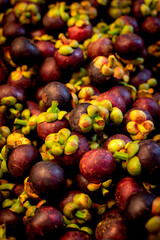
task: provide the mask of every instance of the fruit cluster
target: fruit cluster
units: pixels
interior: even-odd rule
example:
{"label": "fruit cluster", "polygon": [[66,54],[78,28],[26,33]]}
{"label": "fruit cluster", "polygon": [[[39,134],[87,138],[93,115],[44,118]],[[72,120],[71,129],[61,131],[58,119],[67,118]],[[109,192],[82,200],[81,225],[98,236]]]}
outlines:
{"label": "fruit cluster", "polygon": [[160,240],[160,84],[159,80],[160,68],[160,0],[83,0],[79,1],[23,0],[0,0],[0,239],[5,240],[146,240]]}

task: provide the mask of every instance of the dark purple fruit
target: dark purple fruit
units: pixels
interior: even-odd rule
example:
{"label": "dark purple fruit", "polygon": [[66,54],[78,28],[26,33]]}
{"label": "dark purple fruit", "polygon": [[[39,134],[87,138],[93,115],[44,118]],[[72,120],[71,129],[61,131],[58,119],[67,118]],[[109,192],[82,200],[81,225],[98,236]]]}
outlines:
{"label": "dark purple fruit", "polygon": [[125,113],[126,109],[126,105],[124,99],[121,95],[116,93],[116,94],[109,91],[107,91],[102,93],[101,93],[96,100],[98,101],[109,100],[111,102],[113,107],[115,107],[119,108],[122,112],[123,113]]}
{"label": "dark purple fruit", "polygon": [[126,106],[130,105],[132,101],[131,93],[124,87],[119,85],[118,85],[116,86],[115,86],[110,89],[109,88],[109,92],[111,92],[117,94],[118,94],[123,97],[124,100],[126,104]]}
{"label": "dark purple fruit", "polygon": [[136,225],[140,224],[142,226],[151,216],[151,212],[153,200],[155,199],[155,196],[152,194],[146,191],[139,191],[134,194],[130,196],[127,202],[125,209],[125,215],[128,221],[132,222],[132,224],[136,224]]}
{"label": "dark purple fruit", "polygon": [[27,108],[30,110],[31,114],[32,115],[36,115],[37,116],[42,112],[39,105],[35,102],[33,101],[28,101],[30,100],[26,101]]}
{"label": "dark purple fruit", "polygon": [[7,42],[9,42],[10,43],[13,39],[18,37],[20,36],[24,36],[26,35],[26,31],[24,27],[19,23],[13,22],[9,23],[11,22],[7,23],[6,23],[3,28],[3,35],[7,38]]}
{"label": "dark purple fruit", "polygon": [[149,16],[147,17],[146,17],[141,26],[141,30],[144,36],[143,36],[147,41],[145,42],[149,43],[148,42],[153,44],[153,40],[155,42],[159,40],[160,30],[160,18],[157,16]]}
{"label": "dark purple fruit", "polygon": [[159,159],[160,153],[160,147],[158,143],[148,139],[147,140],[143,140],[139,142],[140,147],[137,156],[138,157],[144,172],[150,179],[150,180],[159,178],[160,170],[160,157]]}
{"label": "dark purple fruit", "polygon": [[144,49],[144,43],[142,38],[136,34],[132,33],[126,33],[128,34],[119,35],[116,40],[114,46],[117,53],[121,58],[126,59],[136,59],[137,57],[141,57]]}
{"label": "dark purple fruit", "polygon": [[61,110],[69,109],[71,106],[71,95],[67,87],[62,83],[56,81],[54,82],[49,83],[44,87],[42,95],[42,99],[46,109],[49,109],[47,108],[51,107],[52,101],[57,101],[58,103],[58,108],[63,109]]}
{"label": "dark purple fruit", "polygon": [[23,89],[19,87],[14,86],[7,84],[3,84],[2,86],[1,84],[0,90],[1,88],[0,93],[0,100],[5,97],[7,97],[11,96],[17,99],[18,102],[24,102],[25,98],[25,94]]}
{"label": "dark purple fruit", "polygon": [[47,57],[42,64],[40,68],[40,76],[42,80],[45,84],[47,84],[54,81],[59,81],[61,76],[61,71],[57,64],[56,63],[55,59],[52,57]]}
{"label": "dark purple fruit", "polygon": [[17,214],[17,213],[14,212],[7,208],[3,209],[1,209],[0,212],[0,225],[2,224],[6,224],[7,234],[7,235],[12,236],[16,236],[20,235],[20,234],[24,229],[23,225],[22,216]]}
{"label": "dark purple fruit", "polygon": [[[49,41],[46,40],[46,41],[42,39],[41,41],[41,39],[36,41],[36,39],[34,40],[35,44],[39,50],[41,55],[44,59],[48,57],[52,57],[54,55],[55,51],[56,51],[55,46],[53,42]],[[42,36],[43,38],[43,35]]]}
{"label": "dark purple fruit", "polygon": [[78,104],[70,113],[69,118],[69,123],[72,130],[73,131],[75,131],[79,133],[83,133],[79,125],[79,122],[81,115],[87,112],[87,109],[90,104],[88,103],[82,103]]}
{"label": "dark purple fruit", "polygon": [[142,109],[146,110],[150,113],[153,118],[157,116],[158,110],[158,103],[153,99],[149,97],[144,97],[140,98],[135,101],[134,100],[133,107],[143,108]]}
{"label": "dark purple fruit", "polygon": [[90,59],[93,59],[98,56],[103,56],[107,57],[113,53],[113,46],[112,42],[109,38],[103,37],[101,37],[96,40],[90,43],[87,49],[87,53]]}
{"label": "dark purple fruit", "polygon": [[78,41],[80,43],[84,41],[86,39],[90,38],[93,34],[93,28],[92,24],[89,23],[80,27],[76,26],[76,25],[69,27],[68,28],[67,33],[68,31],[68,35],[70,39],[74,39]]}
{"label": "dark purple fruit", "polygon": [[131,84],[135,86],[137,88],[138,88],[140,84],[147,83],[147,82],[152,76],[152,72],[148,69],[144,68],[144,69],[133,75],[130,80]]}
{"label": "dark purple fruit", "polygon": [[20,145],[13,149],[9,157],[8,164],[9,173],[10,173],[13,178],[23,178],[27,176],[30,170],[35,163],[42,160],[41,156],[37,148],[31,145],[25,144],[21,145]]}
{"label": "dark purple fruit", "polygon": [[115,170],[116,166],[115,160],[110,152],[106,150],[102,149],[93,149],[95,150],[91,150],[84,154],[80,160],[79,167],[81,173],[85,178],[91,182],[95,183],[99,183],[106,180],[111,177]]}
{"label": "dark purple fruit", "polygon": [[45,139],[49,134],[53,133],[57,133],[60,129],[65,128],[69,127],[68,126],[68,120],[66,118],[62,118],[64,119],[53,121],[55,122],[50,122],[50,123],[45,121],[37,124],[37,132],[39,136],[42,140],[46,140]]}
{"label": "dark purple fruit", "polygon": [[127,240],[127,229],[126,224],[124,218],[120,213],[116,212],[112,213],[112,211],[109,211],[106,216],[102,221],[100,221],[96,227],[95,232],[95,236],[96,240]]}
{"label": "dark purple fruit", "polygon": [[30,66],[38,64],[41,58],[40,59],[40,54],[39,50],[33,42],[29,39],[25,37],[21,36],[16,38],[15,38],[11,43],[9,51],[10,51],[10,54],[13,61],[15,63],[18,65],[30,65]]}
{"label": "dark purple fruit", "polygon": [[75,230],[70,230],[72,231],[68,231],[59,239],[62,240],[92,240],[93,238],[87,234],[87,233]]}
{"label": "dark purple fruit", "polygon": [[65,175],[64,171],[60,166],[55,163],[47,161],[43,162],[43,161],[35,164],[32,168],[29,174],[29,179],[31,186],[37,194],[39,194],[46,197],[56,194],[56,198],[57,198],[60,191],[64,191],[65,181]]}
{"label": "dark purple fruit", "polygon": [[54,238],[54,239],[58,240],[64,228],[64,222],[62,213],[57,209],[51,206],[42,206],[42,207],[37,209],[34,216],[31,218],[27,224],[26,228],[26,232],[28,237],[28,240],[50,240]]}
{"label": "dark purple fruit", "polygon": [[129,197],[133,194],[141,190],[142,188],[139,184],[134,178],[130,177],[123,177],[118,183],[116,187],[115,193],[115,197],[116,205],[120,211],[123,211],[125,208],[126,203]]}

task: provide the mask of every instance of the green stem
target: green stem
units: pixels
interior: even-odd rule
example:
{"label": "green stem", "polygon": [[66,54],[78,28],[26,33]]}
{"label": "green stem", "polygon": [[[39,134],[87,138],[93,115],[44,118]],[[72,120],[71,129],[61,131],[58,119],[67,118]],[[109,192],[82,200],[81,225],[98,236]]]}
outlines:
{"label": "green stem", "polygon": [[119,159],[122,160],[127,161],[128,159],[128,153],[122,153],[117,151],[114,153],[114,157]]}
{"label": "green stem", "polygon": [[28,121],[26,120],[24,120],[16,118],[14,122],[14,124],[22,125],[23,126],[27,126]]}
{"label": "green stem", "polygon": [[91,215],[89,211],[86,209],[82,209],[84,210],[80,210],[76,211],[75,216],[80,219],[82,220],[89,221],[91,219]]}

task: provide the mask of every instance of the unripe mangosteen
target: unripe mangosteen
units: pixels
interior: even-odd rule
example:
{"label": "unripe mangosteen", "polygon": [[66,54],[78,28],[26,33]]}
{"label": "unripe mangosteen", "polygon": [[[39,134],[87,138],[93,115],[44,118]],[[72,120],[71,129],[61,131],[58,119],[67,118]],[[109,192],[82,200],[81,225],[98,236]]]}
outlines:
{"label": "unripe mangosteen", "polygon": [[3,28],[3,35],[7,38],[7,42],[9,43],[14,39],[20,36],[24,36],[26,35],[26,31],[24,27],[19,23],[13,22],[9,23],[11,22],[7,23],[6,23]]}
{"label": "unripe mangosteen", "polygon": [[43,88],[42,99],[46,109],[50,107],[51,107],[52,101],[57,101],[58,103],[58,108],[59,108],[63,110],[70,109],[71,105],[71,95],[67,87],[62,83],[55,81],[50,83],[49,83]]}
{"label": "unripe mangosteen", "polygon": [[106,180],[112,176],[116,168],[116,165],[115,160],[112,154],[108,151],[104,149],[93,149],[84,154],[80,160],[79,167],[81,173],[85,178],[91,182],[95,183],[99,183]]}
{"label": "unripe mangosteen", "polygon": [[119,35],[116,40],[114,46],[117,53],[121,58],[126,59],[135,59],[142,56],[142,55],[144,48],[144,44],[143,40],[139,35],[132,33],[126,33],[128,34]]}
{"label": "unripe mangosteen", "polygon": [[104,219],[97,224],[95,231],[95,236],[96,240],[112,240],[110,239],[119,240],[127,240],[127,229],[126,224],[124,218],[120,213],[116,212],[111,213],[113,212],[111,211],[113,210],[109,211]]}
{"label": "unripe mangosteen", "polygon": [[40,68],[40,76],[42,80],[45,84],[47,84],[54,81],[59,81],[61,77],[61,71],[54,58],[52,57],[47,57],[42,64]]}
{"label": "unripe mangosteen", "polygon": [[96,40],[90,43],[87,49],[87,53],[90,59],[93,59],[97,57],[98,56],[103,56],[107,57],[113,53],[113,46],[112,42],[109,38],[103,37],[101,37]]}
{"label": "unripe mangosteen", "polygon": [[64,228],[64,222],[62,213],[57,209],[52,206],[42,206],[36,210],[35,214],[29,221],[26,226],[26,233],[28,237],[29,240],[46,240],[44,239],[50,240],[54,238],[54,239],[58,240],[62,233]]}
{"label": "unripe mangosteen", "polygon": [[68,231],[65,233],[64,234],[60,239],[61,240],[83,240],[81,239],[86,240],[91,240],[93,239],[92,236],[88,235],[87,233],[76,230],[71,230],[69,231]]}
{"label": "unripe mangosteen", "polygon": [[29,181],[31,185],[31,186],[37,194],[39,194],[44,197],[54,196],[54,193],[57,199],[54,200],[58,200],[58,196],[64,192],[65,188],[65,175],[64,170],[60,166],[53,162],[47,161],[41,162],[37,162],[31,169],[29,175]]}
{"label": "unripe mangosteen", "polygon": [[22,144],[24,145],[20,145],[13,149],[9,157],[8,164],[9,173],[10,173],[12,177],[16,179],[23,178],[27,176],[30,170],[35,163],[42,160],[41,156],[37,148],[31,145],[27,144]]}
{"label": "unripe mangosteen", "polygon": [[41,59],[39,50],[35,44],[29,39],[23,36],[22,36],[15,38],[11,43],[9,50],[11,57],[14,63],[18,65],[30,65],[30,66],[38,64],[40,60]]}
{"label": "unripe mangosteen", "polygon": [[112,104],[113,107],[115,107],[119,108],[122,112],[124,114],[126,110],[126,105],[123,97],[119,94],[114,92],[113,94],[111,90],[111,93],[110,91],[106,91],[106,92],[101,93],[96,100],[98,101],[109,100]]}
{"label": "unripe mangosteen", "polygon": [[129,197],[133,194],[141,190],[142,190],[142,186],[132,177],[128,176],[121,179],[118,183],[116,187],[115,194],[115,199],[116,205],[120,211],[123,211],[125,208],[126,203]]}

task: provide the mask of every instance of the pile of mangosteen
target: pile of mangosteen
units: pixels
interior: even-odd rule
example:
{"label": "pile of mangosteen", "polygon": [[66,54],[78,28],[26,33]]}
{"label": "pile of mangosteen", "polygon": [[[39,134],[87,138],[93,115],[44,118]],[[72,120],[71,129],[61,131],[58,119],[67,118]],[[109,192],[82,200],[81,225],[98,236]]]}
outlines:
{"label": "pile of mangosteen", "polygon": [[79,1],[29,0],[0,0],[0,239],[5,240],[133,240],[160,240],[160,37],[160,0],[83,0]]}

